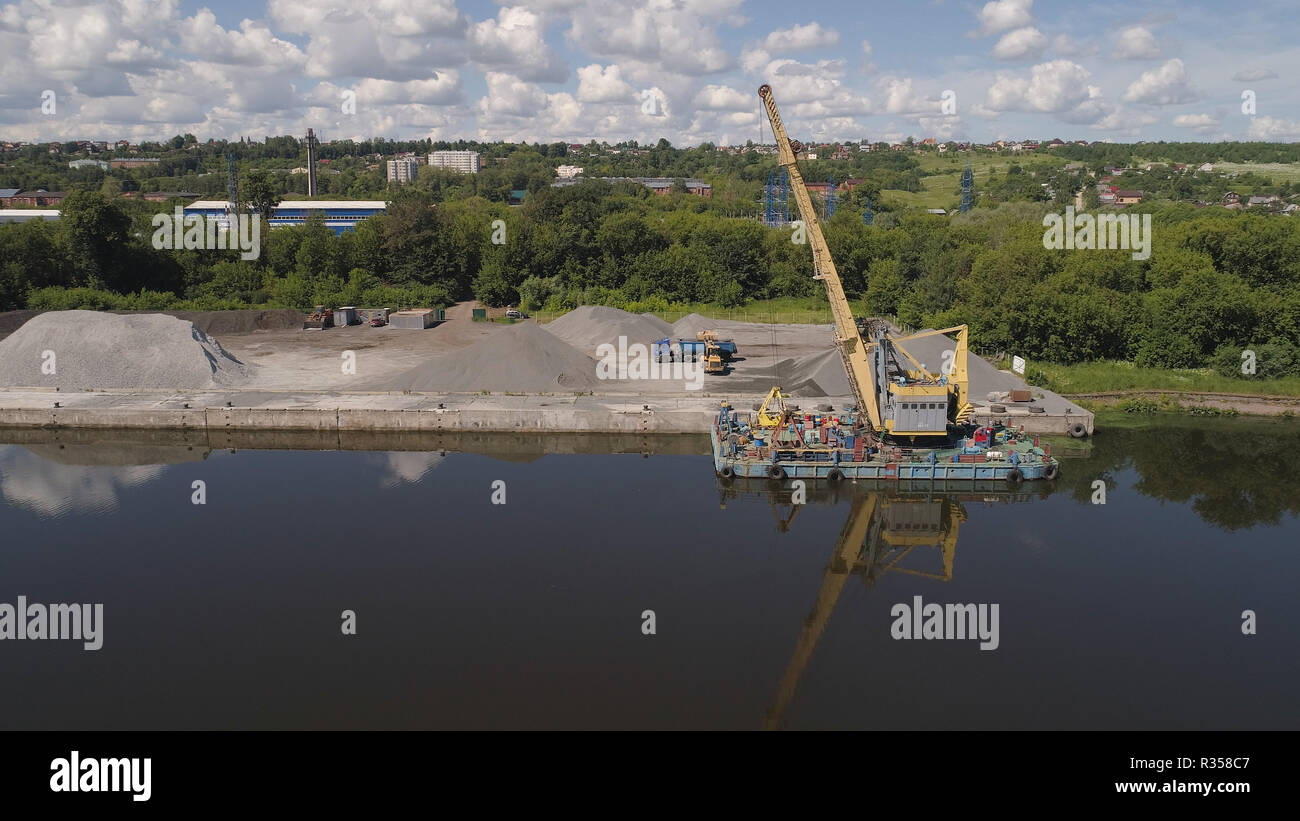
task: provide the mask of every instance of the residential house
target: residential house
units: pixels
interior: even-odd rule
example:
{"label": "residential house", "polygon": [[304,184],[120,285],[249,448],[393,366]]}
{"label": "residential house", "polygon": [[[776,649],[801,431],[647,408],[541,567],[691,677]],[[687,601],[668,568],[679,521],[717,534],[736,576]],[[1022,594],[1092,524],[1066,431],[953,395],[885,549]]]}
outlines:
{"label": "residential house", "polygon": [[1115,204],[1121,206],[1141,203],[1143,198],[1143,192],[1135,190],[1118,190],[1114,192],[1115,196]]}

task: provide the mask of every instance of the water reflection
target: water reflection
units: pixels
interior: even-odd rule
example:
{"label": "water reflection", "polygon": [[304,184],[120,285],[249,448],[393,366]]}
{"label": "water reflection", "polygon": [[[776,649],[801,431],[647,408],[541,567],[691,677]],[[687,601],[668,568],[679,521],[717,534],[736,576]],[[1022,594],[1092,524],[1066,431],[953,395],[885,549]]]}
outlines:
{"label": "water reflection", "polygon": [[98,513],[116,510],[123,491],[149,482],[163,473],[164,467],[156,464],[140,465],[97,462],[87,463],[69,460],[63,451],[0,445],[0,497],[13,506],[28,509],[46,517],[56,517],[70,514]]}
{"label": "water reflection", "polygon": [[[847,510],[846,520],[832,549],[813,606],[804,622],[797,642],[764,723],[764,729],[778,729],[846,583],[855,575],[869,589],[886,573],[905,574],[937,582],[952,580],[960,525],[968,519],[966,503],[1011,504],[1049,495],[1051,486],[1043,484],[1036,490],[1009,490],[1006,482],[927,482],[904,482],[808,483],[806,504],[838,506]],[[717,480],[722,507],[729,501],[756,496],[766,501],[773,511],[778,532],[789,533],[803,504],[791,504],[792,489],[762,482]]]}

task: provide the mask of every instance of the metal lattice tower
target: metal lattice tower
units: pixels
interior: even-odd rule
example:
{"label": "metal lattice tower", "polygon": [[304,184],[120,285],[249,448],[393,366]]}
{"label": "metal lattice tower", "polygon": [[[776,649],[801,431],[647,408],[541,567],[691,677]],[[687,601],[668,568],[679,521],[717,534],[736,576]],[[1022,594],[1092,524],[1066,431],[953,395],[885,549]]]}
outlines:
{"label": "metal lattice tower", "polygon": [[772,227],[774,223],[774,203],[775,171],[769,171],[764,189],[764,226]]}
{"label": "metal lattice tower", "polygon": [[836,205],[836,190],[834,177],[832,172],[829,179],[829,186],[827,195],[825,212],[827,220],[834,214]]}
{"label": "metal lattice tower", "polygon": [[973,175],[971,167],[968,163],[965,167],[961,180],[962,194],[960,212],[964,213],[970,210],[972,201],[973,181]]}
{"label": "metal lattice tower", "polygon": [[864,200],[863,221],[865,225],[872,225],[874,221],[874,214],[871,206],[871,202],[869,198],[865,198]]}
{"label": "metal lattice tower", "polygon": [[789,180],[788,173],[783,167],[769,173],[765,189],[764,224],[770,227],[781,227],[789,223],[788,204],[788,198]]}

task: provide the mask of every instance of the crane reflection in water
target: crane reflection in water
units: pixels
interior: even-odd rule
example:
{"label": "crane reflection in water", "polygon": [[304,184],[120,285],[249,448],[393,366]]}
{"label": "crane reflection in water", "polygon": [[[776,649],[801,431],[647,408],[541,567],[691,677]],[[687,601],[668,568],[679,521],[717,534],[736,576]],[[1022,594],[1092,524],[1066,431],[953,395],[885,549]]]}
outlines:
{"label": "crane reflection in water", "polygon": [[[1043,495],[1044,491],[1008,490],[1005,481],[905,482],[808,483],[806,503],[792,504],[792,488],[767,482],[717,479],[721,507],[731,500],[764,497],[771,507],[778,531],[789,532],[805,504],[827,504],[847,508],[847,517],[828,559],[822,582],[764,722],[765,729],[778,729],[805,669],[828,622],[845,584],[856,574],[869,589],[886,573],[902,573],[944,583],[952,579],[960,525],[967,520],[966,504],[1022,502]],[[919,554],[937,550],[939,570],[922,570],[916,566],[924,561]]]}

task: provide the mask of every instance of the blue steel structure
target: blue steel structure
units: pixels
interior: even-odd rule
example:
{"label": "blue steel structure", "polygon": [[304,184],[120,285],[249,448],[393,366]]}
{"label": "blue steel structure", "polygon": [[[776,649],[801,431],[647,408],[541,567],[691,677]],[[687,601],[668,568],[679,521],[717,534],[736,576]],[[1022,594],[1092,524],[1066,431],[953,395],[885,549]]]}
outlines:
{"label": "blue steel structure", "polygon": [[864,198],[863,222],[867,225],[872,225],[874,221],[874,213],[871,206],[871,202],[869,198]]}
{"label": "blue steel structure", "polygon": [[971,167],[968,163],[965,167],[961,180],[962,196],[960,210],[961,213],[968,212],[971,207],[973,184],[973,176]]}
{"label": "blue steel structure", "polygon": [[788,200],[789,178],[787,172],[783,167],[769,173],[765,189],[765,199],[764,224],[770,227],[781,227],[789,224]]}

